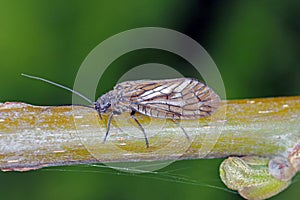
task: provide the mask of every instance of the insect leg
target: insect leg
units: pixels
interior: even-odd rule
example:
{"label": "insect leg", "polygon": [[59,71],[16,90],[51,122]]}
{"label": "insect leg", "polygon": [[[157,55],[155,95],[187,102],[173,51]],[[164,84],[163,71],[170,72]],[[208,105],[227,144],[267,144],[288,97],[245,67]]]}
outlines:
{"label": "insect leg", "polygon": [[103,140],[103,143],[105,143],[109,133],[111,121],[113,116],[113,112],[111,112],[108,120],[107,126],[107,130],[105,136]]}
{"label": "insect leg", "polygon": [[102,116],[100,111],[98,109],[97,111],[99,116],[102,121]]}
{"label": "insect leg", "polygon": [[176,119],[172,119],[174,123],[178,125],[184,133],[186,137],[188,140],[189,141],[190,141],[190,137],[189,136],[186,132],[185,130]]}
{"label": "insect leg", "polygon": [[146,147],[149,148],[149,144],[147,136],[144,129],[140,123],[139,122],[134,115],[135,113],[135,111],[132,111],[130,115],[131,115],[131,116],[135,121],[138,125],[142,131],[143,132],[146,144]]}

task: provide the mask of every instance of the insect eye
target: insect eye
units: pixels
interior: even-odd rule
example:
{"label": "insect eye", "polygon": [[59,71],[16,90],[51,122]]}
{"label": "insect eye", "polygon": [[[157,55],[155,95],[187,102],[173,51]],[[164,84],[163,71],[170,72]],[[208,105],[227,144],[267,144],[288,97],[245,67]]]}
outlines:
{"label": "insect eye", "polygon": [[112,104],[108,103],[105,105],[105,108],[109,108],[111,105]]}

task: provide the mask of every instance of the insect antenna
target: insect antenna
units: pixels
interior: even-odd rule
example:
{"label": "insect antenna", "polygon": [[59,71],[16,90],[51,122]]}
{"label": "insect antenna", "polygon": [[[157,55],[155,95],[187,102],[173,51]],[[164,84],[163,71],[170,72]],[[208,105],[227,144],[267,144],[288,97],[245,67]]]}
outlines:
{"label": "insect antenna", "polygon": [[50,84],[54,85],[69,91],[77,95],[85,100],[91,104],[95,105],[95,102],[94,102],[82,94],[65,86],[62,85],[49,80],[43,78],[30,75],[29,75],[22,73],[21,75],[29,78],[38,80],[49,83]]}

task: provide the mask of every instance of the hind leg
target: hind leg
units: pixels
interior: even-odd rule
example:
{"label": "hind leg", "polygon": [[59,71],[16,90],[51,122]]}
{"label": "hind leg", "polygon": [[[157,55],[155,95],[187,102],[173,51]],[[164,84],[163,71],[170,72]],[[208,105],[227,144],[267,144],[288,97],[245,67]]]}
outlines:
{"label": "hind leg", "polygon": [[172,119],[175,124],[179,126],[185,135],[188,141],[190,141],[190,137],[189,136],[186,132],[185,130],[176,119]]}

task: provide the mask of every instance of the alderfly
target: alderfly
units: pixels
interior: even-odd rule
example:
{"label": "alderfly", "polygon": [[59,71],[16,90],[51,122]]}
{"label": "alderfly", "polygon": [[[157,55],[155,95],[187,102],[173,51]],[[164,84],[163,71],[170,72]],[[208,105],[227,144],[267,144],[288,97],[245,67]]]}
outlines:
{"label": "alderfly", "polygon": [[203,83],[196,79],[190,78],[183,78],[159,80],[148,80],[128,81],[117,84],[114,89],[99,97],[95,103],[80,93],[64,86],[42,78],[23,74],[22,75],[30,78],[40,80],[52,84],[70,91],[86,100],[89,103],[93,104],[94,108],[98,113],[101,119],[101,114],[109,112],[110,114],[108,120],[106,133],[103,141],[105,142],[108,136],[113,115],[118,115],[124,112],[129,112],[132,118],[143,132],[146,144],[146,148],[150,146],[148,140],[145,130],[135,116],[136,112],[152,117],[172,119],[175,122],[180,119],[193,119],[210,116],[219,106],[220,102],[220,98],[213,90]]}

